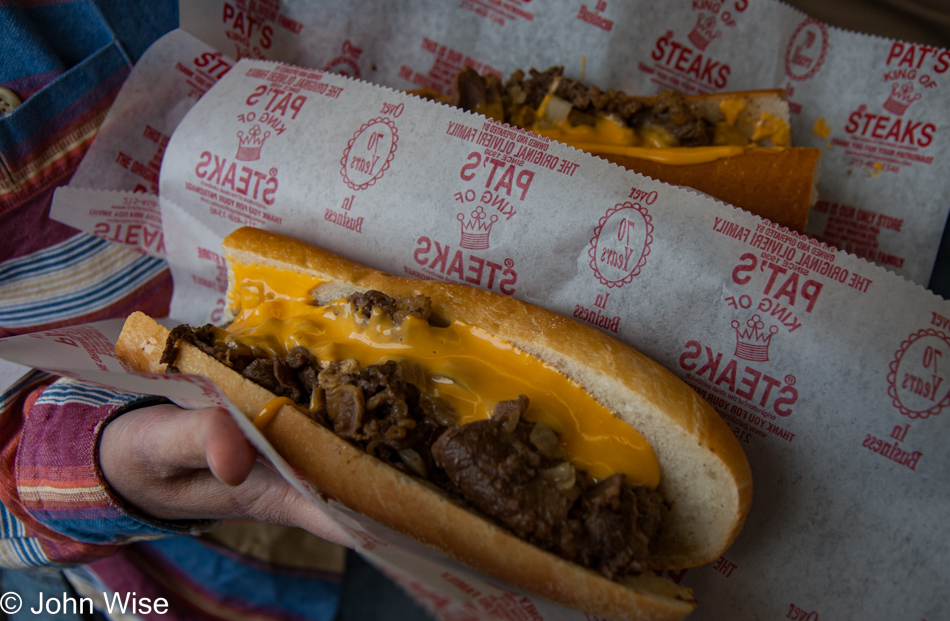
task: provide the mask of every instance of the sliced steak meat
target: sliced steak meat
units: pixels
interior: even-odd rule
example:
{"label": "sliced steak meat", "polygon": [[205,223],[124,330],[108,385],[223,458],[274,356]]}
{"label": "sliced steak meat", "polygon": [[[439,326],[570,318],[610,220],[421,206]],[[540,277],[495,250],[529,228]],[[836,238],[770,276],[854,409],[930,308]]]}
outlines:
{"label": "sliced steak meat", "polygon": [[502,98],[502,87],[500,81],[492,75],[480,76],[472,67],[466,67],[456,75],[454,82],[454,93],[451,104],[465,110],[480,112],[493,118],[500,115],[503,109]]}
{"label": "sliced steak meat", "polygon": [[424,320],[429,320],[431,312],[431,301],[427,296],[398,297],[394,298],[377,291],[369,291],[354,293],[346,300],[366,318],[371,316],[374,308],[378,308],[391,317],[394,322],[398,324],[407,316],[412,316]]}
{"label": "sliced steak meat", "polygon": [[[553,67],[543,72],[531,69],[527,76],[520,70],[513,73],[505,83],[502,97],[504,122],[527,129],[535,122],[537,110],[547,95],[552,94],[570,103],[572,108],[569,118],[574,125],[593,125],[598,114],[611,116],[635,130],[648,125],[662,128],[684,148],[711,145],[714,137],[714,125],[699,114],[688,104],[682,94],[671,91],[664,91],[654,98],[636,97],[614,90],[603,91],[596,86],[583,84],[579,81],[563,77],[563,67]],[[470,111],[481,110],[489,99],[494,100],[495,79],[479,76],[474,70],[466,69],[459,73],[456,96],[452,104]]]}
{"label": "sliced steak meat", "polygon": [[679,142],[680,146],[689,147],[705,146],[712,143],[714,132],[714,126],[696,113],[687,103],[682,94],[669,91],[663,91],[658,95],[650,113],[650,120],[662,126],[674,136]]}
{"label": "sliced steak meat", "polygon": [[616,474],[596,484],[583,472],[574,472],[572,477],[563,474],[574,467],[556,458],[543,456],[530,440],[535,424],[523,419],[528,403],[525,397],[516,400],[499,404],[491,419],[472,423],[445,431],[432,447],[433,457],[463,497],[480,511],[503,525],[522,538],[572,561],[597,570],[612,580],[644,570],[650,543],[658,530],[663,501],[656,491],[625,485],[623,474]]}

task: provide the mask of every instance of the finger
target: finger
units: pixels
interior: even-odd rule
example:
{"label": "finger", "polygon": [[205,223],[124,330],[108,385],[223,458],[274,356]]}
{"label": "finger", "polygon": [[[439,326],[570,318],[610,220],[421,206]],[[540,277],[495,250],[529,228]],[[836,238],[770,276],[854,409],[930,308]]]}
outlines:
{"label": "finger", "polygon": [[166,463],[169,467],[163,474],[168,478],[185,475],[193,477],[195,470],[210,469],[220,481],[230,485],[237,485],[246,478],[254,463],[256,452],[228,413],[218,408],[205,408],[193,410],[182,410],[171,406],[161,417],[151,417],[147,452],[156,463]]}
{"label": "finger", "polygon": [[292,524],[304,529],[326,540],[348,548],[354,548],[355,544],[351,536],[339,523],[328,516],[325,512],[316,509],[311,502],[301,496],[290,508],[292,515]]}
{"label": "finger", "polygon": [[350,548],[354,547],[354,543],[347,531],[320,506],[292,486],[277,473],[259,464],[254,469],[262,468],[258,480],[264,485],[265,493],[247,502],[248,518],[281,525],[302,528],[328,541]]}
{"label": "finger", "polygon": [[129,412],[110,422],[104,430],[99,449],[100,467],[112,490],[127,501],[155,517],[167,517],[176,508],[211,500],[204,493],[212,491],[215,485],[241,483],[253,467],[256,453],[227,413],[216,408],[187,411],[172,405],[157,405]]}
{"label": "finger", "polygon": [[246,479],[254,465],[257,453],[253,446],[249,443],[230,415],[222,410],[213,410],[205,413],[201,428],[206,463],[217,479],[223,483],[232,486],[238,485]]}
{"label": "finger", "polygon": [[192,518],[202,517],[217,519],[246,519],[273,524],[302,528],[328,541],[349,547],[354,545],[348,533],[320,507],[308,497],[299,492],[277,473],[260,462],[256,462],[249,475],[239,486],[231,487],[224,486],[206,472],[202,475],[197,475],[188,481],[189,498],[201,498],[201,504],[179,507],[179,515]]}
{"label": "finger", "polygon": [[114,492],[146,514],[159,519],[249,519],[303,528],[330,541],[352,547],[351,539],[342,528],[274,471],[255,460],[256,453],[227,413],[216,409],[184,411],[172,405],[160,405],[129,412],[109,423],[103,434],[99,454],[102,471]]}

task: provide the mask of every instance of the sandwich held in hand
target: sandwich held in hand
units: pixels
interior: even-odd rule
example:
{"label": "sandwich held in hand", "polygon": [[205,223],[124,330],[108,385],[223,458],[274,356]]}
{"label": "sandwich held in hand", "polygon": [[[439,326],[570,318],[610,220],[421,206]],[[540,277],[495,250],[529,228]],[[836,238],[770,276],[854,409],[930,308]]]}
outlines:
{"label": "sandwich held in hand", "polygon": [[390,276],[287,237],[245,227],[229,235],[222,244],[229,268],[230,325],[166,329],[139,312],[129,317],[116,347],[119,357],[137,371],[194,373],[210,378],[250,417],[282,456],[323,495],[501,581],[584,612],[612,619],[680,619],[696,607],[690,591],[658,576],[656,571],[697,566],[717,559],[741,531],[751,502],[751,473],[739,443],[717,413],[689,387],[657,363],[590,326],[500,294],[466,286]]}
{"label": "sandwich held in hand", "polygon": [[564,143],[666,183],[691,187],[799,232],[804,231],[809,210],[817,198],[816,183],[821,150],[791,146],[788,105],[782,90],[762,90],[686,96],[666,90],[655,97],[632,96],[615,90],[601,91],[598,87],[565,77],[561,66],[542,71],[516,71],[504,82],[491,75],[480,76],[470,67],[456,74],[453,97],[420,91],[416,94],[439,100]]}

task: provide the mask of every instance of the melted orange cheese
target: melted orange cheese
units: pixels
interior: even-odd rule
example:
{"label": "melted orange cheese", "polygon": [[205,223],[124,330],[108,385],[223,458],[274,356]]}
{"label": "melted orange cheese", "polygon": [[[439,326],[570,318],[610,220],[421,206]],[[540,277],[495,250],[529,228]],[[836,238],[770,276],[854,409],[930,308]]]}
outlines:
{"label": "melted orange cheese", "polygon": [[593,124],[572,125],[565,116],[570,104],[549,93],[538,107],[537,119],[529,129],[535,133],[596,155],[620,155],[648,160],[669,165],[688,165],[705,163],[740,154],[748,148],[756,147],[755,141],[770,139],[775,146],[789,146],[791,133],[786,122],[765,112],[755,124],[751,140],[734,127],[739,116],[748,105],[742,98],[726,98],[718,105],[726,120],[716,124],[714,146],[681,148],[676,139],[661,127],[648,124],[636,130],[605,115],[596,116]]}
{"label": "melted orange cheese", "polygon": [[831,132],[831,128],[823,117],[819,117],[813,125],[812,131],[815,136],[828,140]]}
{"label": "melted orange cheese", "polygon": [[605,145],[630,146],[640,142],[639,138],[634,130],[621,124],[606,116],[596,117],[595,125],[570,125],[566,120],[553,127],[544,127],[544,122],[536,122],[530,130],[539,135],[550,137],[569,144],[578,143],[595,143]]}
{"label": "melted orange cheese", "polygon": [[671,165],[685,165],[705,163],[740,154],[745,151],[745,147],[733,145],[694,147],[685,148],[681,147],[661,148],[620,146],[607,144],[575,142],[558,138],[553,138],[579,149],[597,155],[617,155],[638,158]]}
{"label": "melted orange cheese", "polygon": [[618,155],[650,160],[667,164],[680,165],[703,163],[742,153],[746,149],[739,145],[722,145],[690,148],[686,149],[678,147],[675,139],[660,127],[646,126],[638,132],[605,116],[596,118],[595,125],[584,125],[572,126],[565,120],[553,128],[544,128],[542,123],[536,123],[531,131],[561,142],[578,149],[597,155]]}
{"label": "melted orange cheese", "polygon": [[762,112],[760,118],[756,123],[751,139],[756,142],[770,137],[774,146],[788,146],[790,143],[790,130],[788,124],[782,120],[766,112]]}
{"label": "melted orange cheese", "polygon": [[476,326],[455,318],[448,327],[436,327],[412,316],[395,325],[387,315],[375,312],[368,320],[354,312],[345,299],[318,307],[312,303],[309,293],[322,281],[290,270],[232,262],[237,293],[231,302],[237,318],[227,329],[228,339],[281,356],[298,345],[306,348],[322,362],[354,358],[364,366],[401,358],[413,359],[425,372],[429,391],[451,404],[462,424],[489,417],[496,403],[525,394],[530,401],[527,419],[543,421],[560,435],[563,450],[571,463],[599,479],[622,471],[631,483],[656,487],[659,481],[659,468],[655,453],[644,438],[559,371]]}
{"label": "melted orange cheese", "polygon": [[263,430],[276,415],[281,408],[286,405],[295,406],[294,402],[287,397],[276,397],[266,403],[259,413],[255,417],[252,422],[259,430]]}
{"label": "melted orange cheese", "polygon": [[745,110],[747,106],[747,100],[740,98],[725,98],[719,104],[719,111],[723,114],[725,121],[729,126],[734,127],[741,112]]}

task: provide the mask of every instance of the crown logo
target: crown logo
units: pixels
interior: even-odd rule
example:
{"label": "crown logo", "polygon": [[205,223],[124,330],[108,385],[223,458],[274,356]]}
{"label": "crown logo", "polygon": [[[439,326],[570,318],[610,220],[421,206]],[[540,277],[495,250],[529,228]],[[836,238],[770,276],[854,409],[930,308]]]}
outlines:
{"label": "crown logo", "polygon": [[769,327],[768,333],[763,332],[765,325],[760,316],[756,314],[746,321],[745,328],[742,328],[742,324],[737,320],[730,322],[736,333],[736,347],[734,352],[737,357],[745,360],[763,362],[769,361],[769,348],[772,337],[779,331],[775,325]]}
{"label": "crown logo", "polygon": [[260,159],[261,149],[266,139],[270,136],[270,132],[266,131],[262,132],[260,125],[256,124],[245,134],[242,130],[237,132],[237,136],[239,140],[239,144],[235,159],[242,161],[255,161]]}
{"label": "crown logo", "polygon": [[460,247],[473,250],[481,250],[489,248],[489,238],[493,224],[498,220],[498,216],[493,214],[486,224],[486,213],[481,206],[477,206],[470,214],[470,218],[467,221],[463,213],[457,214],[457,219],[461,225],[461,232]]}
{"label": "crown logo", "polygon": [[698,17],[696,25],[692,31],[686,36],[699,51],[704,51],[711,41],[722,36],[722,32],[716,29],[717,20],[714,15],[707,16],[701,13]]}
{"label": "crown logo", "polygon": [[892,84],[891,94],[884,103],[883,106],[888,111],[900,116],[904,114],[909,106],[914,102],[922,98],[922,94],[918,92],[914,92],[914,87],[913,82],[907,82],[902,85],[895,83]]}

